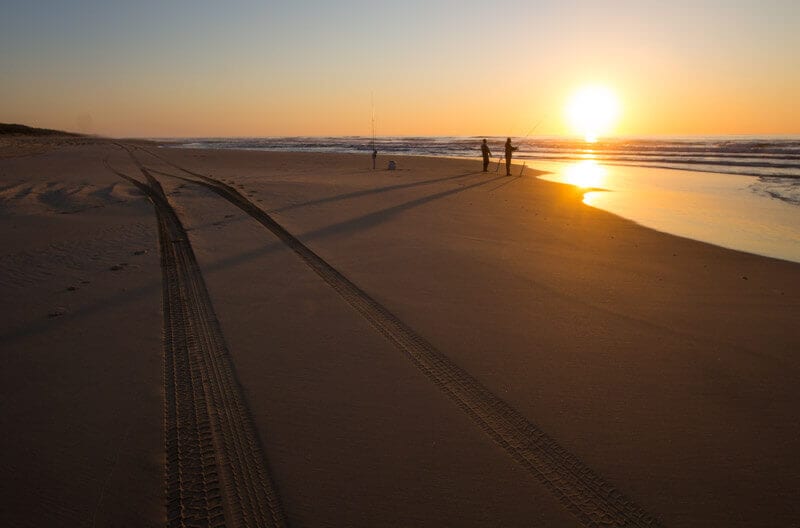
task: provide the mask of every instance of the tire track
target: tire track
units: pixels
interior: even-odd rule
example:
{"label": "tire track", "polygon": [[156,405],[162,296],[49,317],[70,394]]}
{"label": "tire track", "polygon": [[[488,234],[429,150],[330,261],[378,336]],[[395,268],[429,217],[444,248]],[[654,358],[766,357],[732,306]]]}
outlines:
{"label": "tire track", "polygon": [[633,527],[656,527],[662,525],[656,519],[612,486],[585,464],[562,447],[552,438],[451,360],[301,242],[266,213],[232,187],[210,177],[188,170],[147,150],[141,149],[173,167],[196,178],[195,183],[205,186],[238,207],[268,229],[289,247],[316,273],[388,340],[404,353],[411,361],[467,414],[476,424],[514,459],[540,481],[581,524],[588,527],[628,526]]}
{"label": "tire track", "polygon": [[148,185],[106,166],[113,172],[139,188],[154,204],[157,217],[163,281],[162,300],[164,319],[163,339],[164,353],[164,398],[165,466],[167,525],[171,528],[194,526],[281,527],[287,524],[247,407],[235,374],[234,368],[200,270],[182,224],[169,203],[159,182],[136,161]]}

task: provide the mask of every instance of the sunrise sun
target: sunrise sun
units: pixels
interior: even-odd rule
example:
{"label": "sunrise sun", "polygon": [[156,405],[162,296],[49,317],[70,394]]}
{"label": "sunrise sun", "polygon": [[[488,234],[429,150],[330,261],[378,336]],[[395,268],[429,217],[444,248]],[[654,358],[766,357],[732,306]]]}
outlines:
{"label": "sunrise sun", "polygon": [[596,142],[599,137],[609,133],[613,128],[620,114],[620,105],[617,96],[607,87],[596,85],[582,87],[573,93],[567,103],[566,110],[566,117],[572,132],[585,138],[586,142]]}

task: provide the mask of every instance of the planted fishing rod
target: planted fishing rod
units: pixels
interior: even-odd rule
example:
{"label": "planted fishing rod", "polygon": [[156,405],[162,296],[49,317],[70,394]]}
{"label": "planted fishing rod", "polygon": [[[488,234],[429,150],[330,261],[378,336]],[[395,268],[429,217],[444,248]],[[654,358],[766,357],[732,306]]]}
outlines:
{"label": "planted fishing rod", "polygon": [[372,169],[376,170],[377,151],[375,143],[375,113],[374,98],[374,94],[375,93],[371,92],[371,120],[372,142]]}

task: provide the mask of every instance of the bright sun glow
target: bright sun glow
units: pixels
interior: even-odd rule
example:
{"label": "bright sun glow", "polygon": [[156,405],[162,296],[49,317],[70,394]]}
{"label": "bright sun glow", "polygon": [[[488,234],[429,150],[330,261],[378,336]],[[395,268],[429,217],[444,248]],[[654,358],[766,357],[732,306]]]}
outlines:
{"label": "bright sun glow", "polygon": [[606,87],[593,85],[584,87],[575,92],[568,102],[566,109],[566,115],[570,126],[573,132],[583,136],[587,142],[596,142],[598,137],[610,132],[617,120],[620,112],[620,107],[618,99],[612,91]]}
{"label": "bright sun glow", "polygon": [[564,172],[565,182],[583,188],[596,188],[601,186],[604,180],[606,173],[605,169],[592,159],[587,159],[567,166]]}

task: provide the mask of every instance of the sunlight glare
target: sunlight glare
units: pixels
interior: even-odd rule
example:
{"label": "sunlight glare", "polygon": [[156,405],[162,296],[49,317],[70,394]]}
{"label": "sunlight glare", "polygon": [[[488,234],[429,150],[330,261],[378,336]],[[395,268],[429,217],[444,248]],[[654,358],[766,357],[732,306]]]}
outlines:
{"label": "sunlight glare", "polygon": [[572,95],[566,107],[566,117],[573,132],[584,137],[586,141],[592,143],[597,141],[598,137],[610,132],[618,118],[620,111],[620,105],[618,99],[610,89],[602,86],[593,85],[581,88]]}
{"label": "sunlight glare", "polygon": [[601,186],[607,171],[594,160],[587,159],[570,165],[565,169],[564,174],[566,183],[583,188],[597,188]]}

